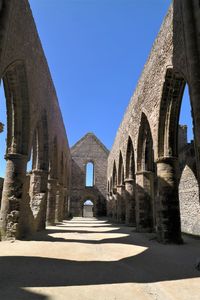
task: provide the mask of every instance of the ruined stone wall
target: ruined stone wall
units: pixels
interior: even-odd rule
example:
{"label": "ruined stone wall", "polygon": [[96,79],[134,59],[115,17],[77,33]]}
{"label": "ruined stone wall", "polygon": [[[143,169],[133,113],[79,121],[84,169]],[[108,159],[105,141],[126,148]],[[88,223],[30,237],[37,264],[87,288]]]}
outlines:
{"label": "ruined stone wall", "polygon": [[159,113],[161,95],[166,72],[166,67],[172,64],[172,53],[173,49],[172,42],[172,31],[173,33],[172,23],[173,11],[171,7],[164,21],[164,23],[158,36],[154,44],[151,52],[135,91],[131,99],[121,124],[117,132],[115,140],[108,159],[108,177],[112,176],[113,162],[115,160],[117,167],[119,160],[119,151],[122,150],[123,160],[126,161],[126,153],[128,137],[130,136],[134,144],[135,156],[135,165],[137,161],[137,146],[139,129],[142,112],[144,112],[148,119],[152,133],[155,152],[155,157],[157,157],[156,149],[157,147],[157,137]]}
{"label": "ruined stone wall", "polygon": [[[1,221],[2,235],[19,237],[18,223],[24,223],[18,219],[23,218],[23,185],[25,185],[26,169],[27,162],[31,156],[31,149],[35,149],[37,162],[34,165],[31,180],[33,186],[32,204],[37,215],[36,218],[42,218],[38,222],[39,226],[37,230],[44,228],[46,213],[46,200],[49,193],[58,194],[57,201],[54,196],[50,197],[51,201],[58,202],[57,206],[59,218],[63,215],[64,195],[69,188],[70,164],[71,159],[68,141],[56,93],[55,89],[34,21],[28,0],[1,1],[0,10],[0,78],[3,79],[7,104],[8,113],[7,161],[7,171],[4,183],[5,187],[5,192],[3,196],[1,208]],[[54,188],[50,188],[48,182],[53,179],[54,181]],[[55,210],[55,205],[51,204],[51,209]],[[32,211],[29,219],[32,219]],[[18,129],[13,131],[13,127]],[[9,218],[9,224],[6,224]]]}
{"label": "ruined stone wall", "polygon": [[181,228],[182,232],[196,235],[200,235],[200,213],[199,192],[199,188],[197,178],[197,174],[195,154],[194,144],[193,141],[187,144],[187,126],[181,126],[179,130],[180,151],[179,154],[179,200],[180,208],[181,224]]}
{"label": "ruined stone wall", "polygon": [[[79,141],[71,148],[72,162],[71,190],[70,199],[71,200],[70,207],[70,211],[73,216],[82,216],[83,210],[83,203],[87,200],[91,200],[94,205],[94,215],[97,216],[106,215],[106,206],[107,180],[106,175],[107,169],[107,165],[108,151],[102,143],[98,140],[94,134],[88,133]],[[88,162],[92,162],[94,166],[94,185],[91,187],[86,187],[86,166]]]}
{"label": "ruined stone wall", "polygon": [[[200,94],[199,81],[200,51],[198,35],[200,25],[199,18],[200,12],[198,0],[173,0],[161,27],[145,66],[116,135],[114,143],[109,155],[107,177],[111,187],[108,198],[108,205],[116,219],[122,210],[127,213],[127,208],[120,208],[123,202],[128,208],[127,192],[131,189],[132,205],[136,213],[136,230],[141,231],[147,231],[156,230],[159,241],[181,243],[180,224],[180,218],[177,183],[180,179],[178,156],[178,124],[181,101],[186,81],[188,83],[194,120],[196,168],[196,174],[198,179],[200,166],[199,161],[200,146],[199,99]],[[130,159],[128,149],[130,139],[133,145],[134,163],[130,163]],[[121,174],[121,166],[124,166],[124,184],[119,185]],[[130,169],[134,170],[134,175],[130,175]],[[122,193],[125,188],[126,194]]]}
{"label": "ruined stone wall", "polygon": [[188,165],[186,165],[182,173],[181,178],[179,185],[179,198],[180,204],[181,224],[181,228],[182,232],[188,233],[191,234],[200,235],[200,212],[199,193],[199,189],[197,180],[193,172]]}

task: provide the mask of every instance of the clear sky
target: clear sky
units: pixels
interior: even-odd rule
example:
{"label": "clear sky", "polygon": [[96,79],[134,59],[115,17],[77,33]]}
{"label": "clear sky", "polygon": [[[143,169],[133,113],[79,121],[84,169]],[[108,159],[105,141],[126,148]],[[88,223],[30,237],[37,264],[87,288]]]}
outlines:
{"label": "clear sky", "polygon": [[[116,133],[130,99],[133,93],[152,46],[171,1],[166,0],[41,0],[29,0],[38,31],[56,89],[70,145],[74,145],[85,133],[93,131],[109,150],[112,146]],[[181,123],[188,124],[188,110],[187,97],[185,97],[181,119]],[[1,121],[5,123],[5,112],[4,117],[0,115]],[[0,155],[6,150],[1,146]],[[5,140],[4,132],[0,138]],[[189,132],[189,140],[193,133]],[[0,97],[4,98],[0,90]]]}

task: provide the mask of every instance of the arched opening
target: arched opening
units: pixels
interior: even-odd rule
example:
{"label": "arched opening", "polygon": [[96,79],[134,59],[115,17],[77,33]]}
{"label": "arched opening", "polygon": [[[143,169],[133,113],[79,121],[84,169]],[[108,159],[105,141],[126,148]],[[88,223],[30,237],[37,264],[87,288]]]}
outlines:
{"label": "arched opening", "polygon": [[199,190],[198,183],[193,171],[191,169],[188,165],[186,165],[182,172],[180,181],[179,186],[179,201],[180,205],[181,227],[181,231],[187,233],[196,235],[200,235],[200,213],[199,194]]}
{"label": "arched opening", "polygon": [[[28,156],[30,141],[30,125],[29,102],[28,88],[26,72],[26,68],[24,62],[19,60],[11,64],[5,71],[3,75],[3,84],[5,93],[6,103],[7,120],[5,123],[7,126],[6,151],[6,172],[3,187],[1,206],[1,231],[2,237],[6,237],[7,233],[10,237],[20,237],[22,233],[22,226],[18,224],[23,222],[24,216],[21,212],[23,208],[23,201],[22,201],[24,185],[26,181],[25,179]],[[10,221],[13,225],[8,228],[7,225],[7,215],[13,216]],[[15,199],[15,201],[10,201],[10,199]]]}
{"label": "arched opening", "polygon": [[135,199],[135,165],[134,152],[133,145],[132,141],[130,137],[128,137],[127,149],[126,154],[126,176],[125,180],[126,200],[126,224],[129,225],[134,225],[135,227],[136,221],[136,209],[135,204],[136,206]]}
{"label": "arched opening", "polygon": [[118,184],[119,186],[124,185],[124,167],[122,155],[121,151],[120,150],[119,161],[118,176]]}
{"label": "arched opening", "polygon": [[179,199],[180,211],[181,227],[181,231],[184,232],[197,235],[200,235],[200,213],[199,192],[199,188],[197,178],[197,168],[196,163],[194,143],[193,122],[192,118],[189,91],[188,85],[186,84],[183,96],[181,105],[179,122],[178,141],[178,156],[180,177],[179,186]]}
{"label": "arched opening", "polygon": [[[187,138],[187,126],[184,124],[189,125],[190,139],[192,138],[192,119],[189,113],[193,109],[190,105],[189,89],[182,75],[174,72],[173,68],[168,68],[166,73],[161,102],[159,119],[158,144],[158,156],[159,156],[157,165],[158,183],[158,196],[157,198],[159,205],[157,225],[158,231],[158,237],[161,241],[168,242],[181,242],[181,222],[180,213],[179,196],[184,196],[178,190],[178,184],[182,170],[188,160],[188,155],[191,150],[195,154],[195,143],[188,143]],[[183,182],[183,177],[181,180],[181,185]],[[195,161],[194,156],[192,161]]]}
{"label": "arched opening", "polygon": [[124,192],[125,188],[124,184],[124,165],[121,151],[120,150],[119,159],[118,169],[118,173],[117,180],[118,178],[117,195],[117,220],[122,223],[125,222],[126,209],[125,206],[125,198]]}
{"label": "arched opening", "polygon": [[93,187],[94,185],[94,166],[93,162],[88,162],[86,165],[86,187]]}
{"label": "arched opening", "polygon": [[154,195],[154,160],[153,141],[149,123],[145,114],[143,112],[142,114],[139,131],[138,139],[137,162],[137,194],[136,202],[137,208],[137,227],[138,231],[152,231],[154,227],[155,223]]}
{"label": "arched opening", "polygon": [[114,160],[113,167],[112,182],[113,191],[111,192],[116,193],[117,185],[117,173],[116,164]]}
{"label": "arched opening", "polygon": [[94,205],[92,200],[88,199],[85,202],[84,200],[83,207],[83,217],[86,218],[93,218],[94,216]]}
{"label": "arched opening", "polygon": [[48,135],[48,131],[46,113],[44,112],[39,120],[36,124],[36,127],[33,135],[32,144],[32,151],[31,149],[32,157],[32,170],[30,173],[30,186],[29,190],[30,200],[30,206],[34,217],[36,230],[41,230],[45,228],[46,215],[47,199],[47,184],[49,164],[49,158]]}
{"label": "arched opening", "polygon": [[135,168],[134,151],[132,141],[130,137],[129,136],[128,140],[126,156],[126,179],[134,179],[135,177]]}

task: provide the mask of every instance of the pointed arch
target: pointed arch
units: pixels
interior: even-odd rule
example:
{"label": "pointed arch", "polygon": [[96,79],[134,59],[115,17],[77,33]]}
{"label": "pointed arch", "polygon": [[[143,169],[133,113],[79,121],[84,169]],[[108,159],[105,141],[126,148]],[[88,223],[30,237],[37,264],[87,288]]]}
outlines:
{"label": "pointed arch", "polygon": [[133,144],[131,139],[129,135],[128,139],[126,155],[126,179],[134,179],[135,177],[135,164],[134,153]]}
{"label": "pointed arch", "polygon": [[147,118],[145,114],[143,112],[142,114],[139,131],[138,140],[137,162],[137,170],[138,172],[143,171],[154,171],[154,160],[153,141],[150,126]]}
{"label": "pointed arch", "polygon": [[11,64],[5,71],[3,77],[3,82],[5,90],[6,103],[7,109],[7,154],[12,153],[19,153],[24,155],[28,155],[29,146],[30,140],[30,113],[29,102],[28,87],[26,71],[25,65],[23,61],[18,60]]}
{"label": "pointed arch", "polygon": [[124,185],[124,167],[122,155],[122,154],[120,150],[119,158],[118,173],[118,177],[117,175],[118,181],[118,185]]}
{"label": "pointed arch", "polygon": [[112,177],[113,181],[112,179],[113,187],[113,191],[115,191],[117,187],[117,173],[116,164],[114,160],[113,167],[113,172]]}
{"label": "pointed arch", "polygon": [[33,136],[32,143],[32,148],[29,153],[30,157],[32,151],[32,169],[34,169],[48,171],[49,165],[49,146],[48,129],[46,112],[44,111],[41,116],[41,117],[37,123]]}
{"label": "pointed arch", "polygon": [[180,111],[181,104],[186,82],[183,77],[179,74],[174,72],[173,68],[168,68],[166,72],[164,85],[163,86],[162,97],[160,107],[159,119],[158,136],[158,157],[165,157],[172,156],[177,157],[178,153],[178,127]]}

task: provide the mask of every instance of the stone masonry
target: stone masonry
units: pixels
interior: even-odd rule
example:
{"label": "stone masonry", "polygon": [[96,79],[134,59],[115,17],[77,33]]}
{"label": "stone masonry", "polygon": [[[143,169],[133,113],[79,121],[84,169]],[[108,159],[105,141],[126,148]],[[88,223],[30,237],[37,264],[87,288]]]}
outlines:
{"label": "stone masonry", "polygon": [[[44,229],[46,225],[53,225],[69,215],[83,216],[83,205],[86,200],[91,200],[94,205],[94,216],[107,216],[114,221],[134,226],[138,232],[156,232],[158,241],[165,243],[182,243],[181,229],[189,233],[200,234],[199,215],[200,151],[200,42],[199,38],[200,26],[200,0],[174,0],[171,5],[152,48],[151,52],[117,133],[110,153],[93,133],[88,133],[70,149],[58,101],[47,63],[32,15],[28,0],[0,0],[0,78],[3,82],[7,107],[7,144],[5,157],[7,162],[5,178],[1,180],[2,186],[2,194],[0,220],[0,234],[2,240],[23,238]],[[187,143],[185,126],[178,127],[181,102],[186,83],[188,84],[193,118],[194,142]],[[86,186],[86,165],[91,162],[94,167],[93,186]],[[32,170],[27,172],[27,162],[32,161]],[[0,122],[0,133],[4,125]]]}
{"label": "stone masonry", "polygon": [[[107,175],[109,184],[108,197],[108,213],[114,220],[127,219],[128,212],[127,207],[131,202],[126,200],[131,197],[132,209],[133,213],[132,218],[135,222],[137,231],[143,232],[156,231],[159,242],[168,243],[181,243],[181,224],[178,186],[181,172],[179,168],[180,164],[178,146],[178,124],[181,101],[186,83],[188,84],[194,125],[194,138],[193,151],[195,158],[196,178],[199,187],[200,177],[199,171],[200,167],[200,120],[199,116],[200,106],[199,100],[200,96],[200,45],[199,41],[200,21],[200,6],[198,0],[174,0],[171,5],[155,41],[148,59],[120,126],[117,132],[116,137],[108,158],[108,170]],[[189,192],[187,198],[190,203],[194,201],[199,208],[199,195],[197,202]],[[184,183],[183,177],[180,184],[180,194],[182,194]]]}
{"label": "stone masonry", "polygon": [[[0,2],[0,78],[3,82],[7,105],[7,141],[6,158],[7,164],[3,187],[1,206],[0,225],[0,233],[1,239],[10,239],[21,238],[31,233],[45,228],[45,223],[51,224],[64,218],[64,207],[69,191],[70,165],[71,160],[67,137],[55,90],[47,63],[35,25],[28,0],[6,0]],[[27,163],[31,158],[32,153],[32,172],[27,173]],[[2,123],[0,130],[2,132]]]}
{"label": "stone masonry", "polygon": [[[86,200],[91,200],[94,205],[94,216],[106,216],[106,206],[107,184],[106,176],[107,168],[107,160],[109,152],[106,148],[100,141],[93,133],[88,133],[71,148],[72,164],[72,171],[70,201],[71,199],[70,207],[70,211],[73,216],[83,216],[83,205]],[[92,162],[94,167],[94,186],[86,186],[86,166],[88,162]]]}

